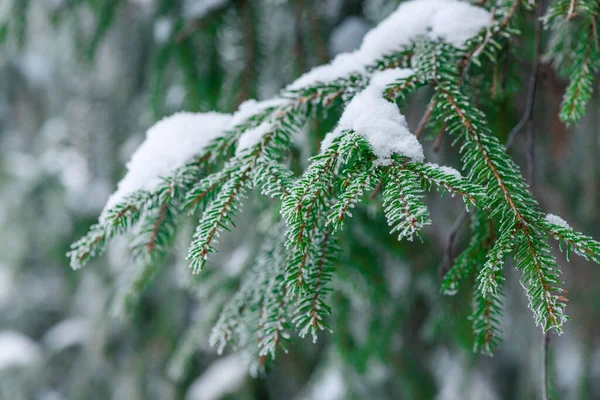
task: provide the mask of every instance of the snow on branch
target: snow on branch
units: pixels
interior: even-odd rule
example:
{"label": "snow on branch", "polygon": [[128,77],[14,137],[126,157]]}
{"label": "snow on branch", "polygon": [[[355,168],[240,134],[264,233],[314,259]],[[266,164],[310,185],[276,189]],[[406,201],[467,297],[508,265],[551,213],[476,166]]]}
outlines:
{"label": "snow on branch", "polygon": [[[250,273],[243,275],[239,291],[221,314],[211,341],[221,349],[228,342],[244,343],[256,333],[257,357],[273,356],[295,324],[301,336],[328,328],[326,317],[332,312],[327,298],[338,261],[338,236],[357,205],[364,202],[384,213],[392,233],[410,240],[431,222],[424,191],[436,185],[440,193],[459,194],[477,213],[469,246],[458,258],[441,286],[446,293],[455,293],[459,281],[471,273],[477,274],[472,318],[477,348],[489,353],[499,342],[504,259],[514,255],[537,323],[545,329],[552,327],[559,331],[566,318],[558,267],[541,232],[546,232],[588,259],[600,261],[600,244],[572,230],[561,218],[543,214],[516,164],[503,148],[474,97],[483,89],[465,78],[485,78],[490,63],[495,64],[504,47],[501,42],[517,31],[511,25],[521,0],[499,3],[494,12],[457,0],[413,0],[404,2],[389,17],[365,36],[361,47],[301,76],[272,100],[244,102],[233,115],[180,113],[156,123],[128,164],[128,172],[109,201],[98,223],[68,253],[75,268],[102,252],[109,238],[135,225],[139,234],[134,247],[144,260],[155,260],[155,250],[164,251],[184,210],[202,213],[188,255],[193,272],[200,272],[213,252],[217,252],[220,233],[235,228],[235,220],[251,190],[260,185],[268,207],[279,207],[271,223],[282,227]],[[425,162],[423,148],[397,106],[419,87],[429,85],[436,90],[426,114],[459,143],[465,176],[453,168]],[[330,111],[342,114],[335,128],[322,140],[320,153],[313,156],[303,172],[289,159],[297,144],[291,139],[302,132],[310,117],[321,118]],[[469,71],[468,65],[482,53],[487,58]]]}
{"label": "snow on branch", "polygon": [[389,165],[393,154],[405,156],[416,161],[424,161],[423,148],[414,135],[409,131],[406,119],[399,111],[397,106],[383,98],[383,92],[386,86],[398,80],[407,78],[412,75],[413,71],[408,69],[391,69],[375,73],[371,78],[371,82],[365,89],[352,99],[345,109],[335,130],[326,136],[322,144],[322,150],[327,149],[335,138],[341,136],[345,132],[352,131],[362,136],[368,140],[377,159],[376,165]]}
{"label": "snow on branch", "polygon": [[117,191],[109,198],[105,207],[105,213],[129,195],[139,190],[153,191],[162,182],[162,178],[171,174],[173,170],[184,165],[194,157],[202,153],[211,140],[223,134],[230,125],[232,119],[231,115],[213,112],[207,113],[196,113],[182,112],[163,119],[151,127],[147,132],[146,139],[133,155],[127,165],[128,172],[123,179],[119,182]]}
{"label": "snow on branch", "polygon": [[484,9],[465,2],[454,0],[415,0],[403,2],[398,9],[367,34],[364,38],[361,47],[352,53],[344,53],[337,56],[331,63],[315,68],[302,76],[287,87],[290,91],[306,87],[334,81],[340,78],[355,74],[363,74],[383,57],[394,53],[411,46],[416,39],[423,38],[434,40],[442,40],[456,47],[461,47],[469,39],[475,35],[490,23],[490,13]]}

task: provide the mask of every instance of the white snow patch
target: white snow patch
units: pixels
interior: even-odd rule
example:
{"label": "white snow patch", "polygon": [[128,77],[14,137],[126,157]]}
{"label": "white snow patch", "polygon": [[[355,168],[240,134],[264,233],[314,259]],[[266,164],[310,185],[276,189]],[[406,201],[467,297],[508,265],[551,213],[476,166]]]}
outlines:
{"label": "white snow patch", "polygon": [[394,69],[389,69],[378,71],[372,75],[369,83],[369,87],[379,92],[380,96],[387,86],[399,80],[407,78],[414,74],[414,70],[406,68],[392,68]]}
{"label": "white snow patch", "polygon": [[318,83],[322,83],[331,82],[339,78],[345,77],[354,73],[364,73],[365,63],[361,61],[359,49],[357,51],[349,53],[343,53],[336,56],[329,64],[325,64],[314,68],[301,76],[285,88],[288,90],[296,90],[314,85]]}
{"label": "white snow patch", "polygon": [[205,113],[197,113],[181,112],[165,118],[158,122],[147,131],[146,139],[132,156],[127,165],[128,172],[123,179],[119,182],[117,191],[109,198],[104,210],[103,214],[121,201],[127,196],[138,190],[153,190],[162,182],[161,177],[167,176],[175,169],[184,165],[195,156],[200,154],[211,140],[221,135],[229,126],[232,115],[213,112]]}
{"label": "white snow patch", "polygon": [[240,354],[233,354],[232,355],[218,358],[203,374],[192,383],[186,394],[185,400],[217,400],[227,395],[235,393],[242,385],[247,375],[247,363]]}
{"label": "white snow patch", "polygon": [[223,6],[227,3],[227,0],[184,0],[183,7],[183,14],[184,18],[191,19],[201,19],[209,13]]}
{"label": "white snow patch", "polygon": [[257,101],[253,99],[247,100],[240,104],[237,111],[233,114],[233,118],[231,122],[231,126],[233,127],[240,124],[245,122],[251,117],[260,113],[265,110],[269,108],[276,107],[282,107],[289,103],[289,100],[281,98],[274,98],[267,100],[261,101]]}
{"label": "white snow patch", "polygon": [[444,173],[456,177],[457,179],[461,179],[462,177],[461,173],[457,170],[451,167],[447,166],[441,166],[437,164],[433,163],[427,163],[424,165],[433,167],[440,170]]}
{"label": "white snow patch", "polygon": [[18,332],[12,331],[2,331],[0,334],[0,370],[18,367],[30,367],[38,365],[42,359],[42,353],[38,345],[28,337]]}
{"label": "white snow patch", "polygon": [[383,56],[388,55],[407,47],[416,39],[420,37],[428,37],[432,39],[441,39],[457,47],[463,46],[464,42],[476,34],[488,25],[491,20],[491,14],[484,9],[459,0],[414,0],[401,3],[397,9],[377,26],[366,34],[359,49],[353,52],[339,54],[331,63],[315,68],[303,75],[287,87],[290,91],[320,83],[325,83],[355,73],[362,74],[367,67]]}
{"label": "white snow patch", "polygon": [[457,47],[461,47],[468,39],[474,36],[485,27],[490,24],[492,16],[489,11],[479,7],[477,7],[465,2],[456,2],[451,6],[447,6],[435,14],[432,19],[431,30],[428,35],[433,38],[439,38]]}
{"label": "white snow patch", "polygon": [[236,150],[236,155],[240,155],[244,150],[249,149],[253,147],[259,143],[264,135],[269,132],[272,128],[272,124],[270,121],[266,121],[255,127],[246,131],[240,136]]}
{"label": "white snow patch", "polygon": [[572,229],[572,228],[565,220],[558,216],[553,214],[547,214],[545,218],[547,222],[557,225],[566,229]]}
{"label": "white snow patch", "polygon": [[386,85],[396,80],[410,75],[413,71],[404,69],[394,69],[375,73],[369,86],[353,98],[346,107],[335,130],[326,136],[321,145],[322,151],[329,147],[335,138],[339,137],[346,131],[354,131],[368,140],[376,157],[378,165],[386,165],[390,163],[392,154],[399,154],[416,161],[423,161],[424,157],[422,146],[414,135],[410,132],[405,118],[399,111],[396,105],[384,99],[382,92]]}
{"label": "white snow patch", "polygon": [[85,319],[81,318],[69,318],[71,319],[66,319],[53,326],[44,336],[43,340],[47,347],[52,350],[58,352],[72,346],[80,344],[86,341],[89,336],[91,329],[89,322]]}

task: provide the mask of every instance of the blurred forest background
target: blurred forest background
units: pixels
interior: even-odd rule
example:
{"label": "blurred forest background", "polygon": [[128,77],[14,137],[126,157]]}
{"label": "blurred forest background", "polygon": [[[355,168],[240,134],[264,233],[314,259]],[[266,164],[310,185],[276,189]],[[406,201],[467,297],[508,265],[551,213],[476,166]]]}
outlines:
{"label": "blurred forest background", "polygon": [[[463,206],[458,199],[432,197],[429,202],[434,225],[426,229],[423,242],[398,243],[388,233],[383,217],[363,208],[354,215],[361,228],[344,233],[353,244],[334,284],[332,334],[322,334],[317,343],[296,338],[286,354],[267,364],[267,374],[254,379],[237,353],[219,356],[208,345],[208,336],[222,305],[236,287],[241,272],[249,266],[261,235],[261,204],[247,206],[239,221],[239,230],[223,239],[215,263],[195,278],[184,261],[192,226],[178,234],[181,240],[144,293],[136,295],[127,238],[115,241],[107,255],[77,273],[69,269],[65,253],[96,219],[123,172],[125,162],[144,137],[144,131],[157,120],[178,110],[231,112],[245,99],[270,97],[303,72],[359,45],[364,34],[397,7],[398,0],[0,0],[0,399],[320,399],[530,399],[539,396],[541,332],[534,324],[516,273],[508,267],[504,318],[505,340],[494,358],[471,353],[468,290],[452,298],[439,293],[439,270],[449,232]],[[582,123],[568,130],[556,116],[566,82],[554,72],[550,60],[543,59],[535,108],[535,192],[545,210],[562,215],[575,229],[600,238],[599,212],[600,178],[600,102],[596,95]],[[558,399],[600,399],[600,278],[597,266],[576,258],[565,264],[563,276],[570,300],[565,336],[551,335],[551,390]],[[514,90],[524,93],[516,103],[506,99],[490,117],[497,135],[504,139],[523,113],[534,23],[516,46],[522,58]],[[437,144],[435,131],[425,145],[430,160],[458,167],[460,163],[447,137]],[[413,130],[417,126],[425,105],[418,93],[405,113]],[[525,169],[525,135],[521,135],[510,152]],[[311,137],[321,137],[336,121],[311,124]],[[300,143],[302,163],[319,143]]]}

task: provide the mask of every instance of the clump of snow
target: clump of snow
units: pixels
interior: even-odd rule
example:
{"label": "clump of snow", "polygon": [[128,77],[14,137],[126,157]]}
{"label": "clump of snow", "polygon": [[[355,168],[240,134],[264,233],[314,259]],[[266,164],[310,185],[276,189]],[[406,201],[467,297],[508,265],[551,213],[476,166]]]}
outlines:
{"label": "clump of snow", "polygon": [[18,367],[29,367],[38,365],[42,359],[42,353],[38,345],[32,340],[26,336],[18,332],[12,331],[2,331],[0,334],[0,370]]}
{"label": "clump of snow", "polygon": [[349,53],[343,53],[338,55],[328,64],[316,67],[301,76],[287,87],[288,90],[297,90],[306,87],[308,87],[320,82],[330,82],[342,77],[345,77],[354,73],[363,73],[366,65],[360,58],[360,51],[359,50]]}
{"label": "clump of snow", "polygon": [[367,66],[372,64],[383,56],[388,55],[407,47],[419,37],[427,37],[433,39],[441,39],[457,47],[463,46],[466,41],[487,26],[491,19],[491,14],[484,9],[465,2],[454,0],[414,0],[401,3],[398,8],[375,28],[366,34],[359,49],[353,52],[340,54],[330,63],[314,69],[303,75],[287,87],[290,91],[313,85],[319,82],[330,82],[336,79],[355,73],[362,74]]}
{"label": "clump of snow", "polygon": [[335,130],[326,136],[321,145],[322,151],[329,147],[334,139],[342,135],[346,131],[353,131],[367,139],[371,146],[379,165],[388,165],[391,161],[391,155],[398,154],[405,156],[415,161],[423,161],[424,157],[422,146],[414,135],[410,132],[405,118],[399,111],[396,105],[384,99],[382,92],[386,85],[396,80],[410,75],[413,71],[404,69],[393,69],[395,70],[384,71],[374,74],[370,85],[352,99],[346,107]]}
{"label": "clump of snow", "polygon": [[558,216],[553,214],[547,214],[545,218],[547,222],[557,225],[566,229],[572,229],[571,227],[565,220]]}
{"label": "clump of snow", "polygon": [[138,190],[153,190],[162,182],[161,177],[167,176],[175,169],[184,165],[195,156],[200,154],[211,140],[221,135],[230,125],[232,119],[231,115],[213,112],[205,113],[197,113],[181,112],[160,120],[147,131],[146,139],[133,155],[127,165],[128,172],[123,179],[119,182],[117,191],[110,197],[105,207],[105,211],[109,210],[127,196]]}
{"label": "clump of snow", "polygon": [[[236,113],[234,113],[231,125],[232,127],[245,122],[251,117],[260,113],[269,108],[282,108],[291,102],[287,99],[277,97],[272,99],[262,101],[248,100],[242,103]],[[245,150],[251,148],[260,142],[263,136],[271,130],[273,126],[270,117],[269,117],[256,127],[246,130],[239,138],[236,151],[236,155],[240,154]]]}
{"label": "clump of snow", "polygon": [[370,88],[376,91],[381,95],[387,86],[399,80],[405,79],[409,77],[415,73],[412,69],[404,68],[394,68],[392,69],[388,69],[376,72],[371,77],[369,84]]}
{"label": "clump of snow", "polygon": [[237,354],[233,354],[226,357],[222,357],[218,359],[198,378],[192,383],[185,396],[185,400],[217,400],[223,398],[224,396],[234,394],[242,385],[247,376],[247,363],[241,355]]}
{"label": "clump of snow", "polygon": [[439,12],[435,13],[432,19],[431,30],[428,35],[433,38],[439,38],[457,47],[461,47],[468,39],[474,36],[486,26],[490,24],[492,16],[490,12],[482,8],[474,6],[465,2],[456,2],[451,6],[447,5]]}
{"label": "clump of snow", "polygon": [[441,171],[446,174],[451,175],[457,178],[457,179],[461,179],[462,177],[461,173],[457,170],[451,167],[447,166],[441,166],[437,164],[433,163],[426,163],[425,166],[430,166],[435,168]]}

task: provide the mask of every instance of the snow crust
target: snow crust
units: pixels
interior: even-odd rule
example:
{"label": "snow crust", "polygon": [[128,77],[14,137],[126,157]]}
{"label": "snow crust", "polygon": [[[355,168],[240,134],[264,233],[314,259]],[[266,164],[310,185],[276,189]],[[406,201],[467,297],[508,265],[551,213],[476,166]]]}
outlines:
{"label": "snow crust", "polygon": [[388,55],[407,47],[417,38],[424,37],[443,40],[457,47],[462,47],[466,41],[487,26],[491,20],[491,14],[486,10],[468,3],[456,0],[412,0],[401,3],[396,10],[376,27],[366,34],[359,49],[353,52],[339,54],[331,63],[316,68],[303,75],[286,88],[290,90],[311,86],[319,82],[330,82],[353,73],[363,74],[366,67],[372,64],[383,56]]}
{"label": "snow crust", "polygon": [[199,113],[181,112],[165,118],[153,125],[147,132],[146,139],[133,155],[127,165],[128,171],[123,179],[119,182],[117,191],[110,197],[105,207],[105,211],[109,210],[129,195],[138,190],[153,190],[162,182],[161,177],[167,176],[175,169],[184,165],[195,156],[201,154],[211,140],[223,134],[230,126],[232,115],[213,112],[205,113]]}
{"label": "snow crust", "polygon": [[414,72],[409,69],[391,69],[375,73],[371,79],[371,83],[361,92],[352,99],[346,107],[335,130],[326,136],[321,145],[321,151],[326,150],[337,137],[343,135],[345,131],[354,131],[368,140],[377,159],[376,164],[381,165],[389,165],[392,154],[399,154],[407,157],[415,161],[424,161],[423,148],[415,136],[410,132],[405,118],[400,112],[397,106],[383,98],[383,91],[387,85],[399,79],[406,78]]}
{"label": "snow crust", "polygon": [[560,226],[567,229],[572,229],[572,228],[565,220],[558,216],[553,214],[547,214],[545,217],[546,221],[553,224]]}

